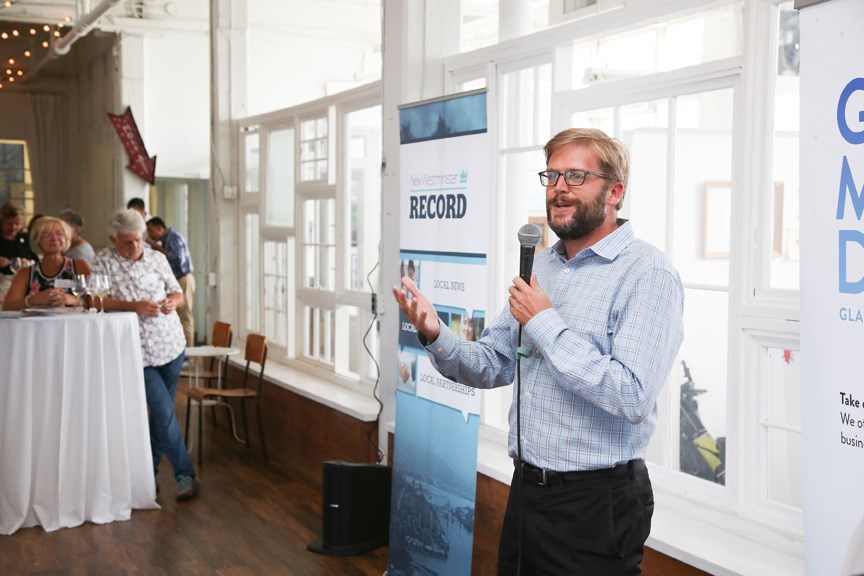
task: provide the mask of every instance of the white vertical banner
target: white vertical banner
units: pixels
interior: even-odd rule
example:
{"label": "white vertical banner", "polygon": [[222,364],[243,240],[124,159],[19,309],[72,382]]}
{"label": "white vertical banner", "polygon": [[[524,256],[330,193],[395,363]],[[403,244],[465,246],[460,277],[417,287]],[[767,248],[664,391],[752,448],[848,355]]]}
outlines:
{"label": "white vertical banner", "polygon": [[[488,275],[486,271],[492,203],[489,181],[489,163],[485,90],[400,107],[400,276],[410,276],[433,305],[444,326],[471,340],[478,338],[485,325]],[[438,575],[458,576],[471,574],[480,400],[480,391],[447,379],[434,369],[417,337],[416,330],[401,312],[397,365],[396,418],[388,570],[388,576]]]}
{"label": "white vertical banner", "polygon": [[864,3],[860,0],[834,0],[815,4],[800,0],[801,70],[801,343],[805,542],[806,574],[815,576],[864,575],[864,372],[859,364],[864,346],[864,183]]}

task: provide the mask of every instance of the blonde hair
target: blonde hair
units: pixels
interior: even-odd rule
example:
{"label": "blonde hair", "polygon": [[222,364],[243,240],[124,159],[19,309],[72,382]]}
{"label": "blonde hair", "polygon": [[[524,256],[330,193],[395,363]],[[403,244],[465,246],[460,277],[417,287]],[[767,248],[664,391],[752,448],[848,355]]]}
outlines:
{"label": "blonde hair", "polygon": [[68,251],[71,245],[72,231],[70,227],[66,222],[59,218],[51,216],[42,216],[33,225],[29,239],[30,246],[34,253],[40,256],[44,254],[39,245],[40,235],[47,230],[52,229],[60,228],[64,231],[65,237],[65,243],[62,252]]}

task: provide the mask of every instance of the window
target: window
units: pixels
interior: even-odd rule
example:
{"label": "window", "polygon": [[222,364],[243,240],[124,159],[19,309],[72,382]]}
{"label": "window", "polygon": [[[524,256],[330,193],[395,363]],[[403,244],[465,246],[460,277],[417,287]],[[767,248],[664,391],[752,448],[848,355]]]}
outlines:
{"label": "window", "polygon": [[[621,139],[630,149],[633,161],[622,217],[633,217],[635,234],[668,252],[685,285],[685,338],[679,358],[697,380],[701,396],[698,400],[686,397],[689,391],[682,385],[678,417],[663,426],[681,439],[664,442],[656,435],[650,459],[656,463],[716,482],[723,482],[722,469],[715,461],[709,474],[705,470],[706,448],[697,445],[706,433],[725,437],[727,338],[726,327],[729,307],[730,213],[731,204],[733,89],[699,91],[695,85],[665,86],[659,81],[653,81],[653,89],[658,92],[673,90],[682,93],[666,98],[573,112],[568,125],[596,126]],[[673,418],[676,398],[670,398],[660,418]],[[734,68],[730,68],[725,83],[735,82]],[[565,108],[581,99],[574,94]],[[681,374],[683,363],[674,374]]]}
{"label": "window", "polygon": [[345,133],[347,154],[345,155],[346,167],[343,181],[347,184],[345,208],[346,227],[348,231],[343,246],[345,278],[344,288],[348,290],[364,290],[367,286],[366,278],[378,262],[378,244],[368,240],[379,238],[381,222],[381,129],[382,107],[378,105],[347,113]]}
{"label": "window", "polygon": [[370,289],[366,276],[377,268],[380,239],[381,189],[381,85],[377,83],[308,104],[240,121],[245,143],[244,158],[246,188],[254,190],[254,169],[257,150],[253,134],[260,133],[264,143],[260,173],[266,176],[259,198],[241,198],[245,216],[243,230],[245,330],[254,330],[258,325],[271,343],[271,358],[276,361],[302,364],[304,368],[358,391],[371,392],[377,373],[378,334],[372,323]]}
{"label": "window", "polygon": [[794,9],[792,2],[785,2],[777,9],[778,23],[777,72],[774,77],[773,104],[773,139],[772,178],[765,190],[770,209],[766,211],[768,237],[763,240],[763,257],[770,262],[767,285],[769,289],[799,290],[798,154],[799,150],[799,75],[798,71],[799,45],[798,11]]}
{"label": "window", "polygon": [[244,225],[244,246],[243,273],[245,292],[245,300],[248,305],[244,307],[245,313],[245,328],[250,332],[258,332],[260,328],[260,295],[259,291],[260,265],[260,258],[259,217],[257,213],[245,214]]}
{"label": "window", "polygon": [[301,121],[300,162],[300,181],[328,180],[328,122],[326,117]]}
{"label": "window", "polygon": [[[502,190],[499,261],[514,262],[517,245],[509,236],[526,220],[546,221],[542,191],[534,180],[543,166],[542,146],[551,134],[569,126],[597,127],[625,142],[632,152],[631,177],[621,216],[633,220],[636,235],[667,251],[685,285],[685,340],[659,403],[660,419],[647,457],[655,470],[655,489],[665,492],[679,508],[704,519],[704,502],[710,501],[724,530],[754,523],[802,538],[801,486],[794,471],[801,467],[797,307],[797,161],[798,138],[797,16],[790,1],[765,0],[731,1],[724,4],[705,2],[701,12],[688,2],[669,2],[667,16],[646,18],[637,3],[616,15],[591,15],[591,6],[566,5],[580,13],[580,19],[561,24],[554,35],[535,34],[524,41],[482,49],[483,71],[476,66],[477,55],[457,55],[444,64],[454,89],[469,85],[488,85],[495,104],[496,177]],[[512,392],[484,392],[482,422],[491,438],[505,430]],[[496,293],[504,293],[512,275],[498,271]],[[767,535],[764,543],[776,546],[779,539]],[[546,244],[557,239],[547,230]],[[801,552],[792,542],[786,551]],[[759,73],[742,74],[744,66]]]}
{"label": "window", "polygon": [[736,56],[741,53],[740,31],[743,7],[741,3],[732,3],[708,12],[667,21],[621,34],[599,35],[589,41],[574,42],[570,56],[571,62],[571,88],[575,89],[595,84],[635,77],[651,73],[674,70]]}
{"label": "window", "polygon": [[334,339],[335,335],[334,316],[333,311],[328,309],[322,309],[309,306],[304,308],[304,336],[303,340],[304,344],[303,355],[308,358],[329,365],[333,366]]}
{"label": "window", "polygon": [[323,200],[305,200],[303,213],[304,233],[302,242],[303,248],[303,264],[304,274],[303,285],[307,288],[312,288],[322,290],[333,290],[335,286],[335,202],[332,198]]}
{"label": "window", "polygon": [[587,16],[611,9],[620,7],[624,4],[624,0],[549,0],[550,21],[554,23]]}
{"label": "window", "polygon": [[766,458],[762,464],[765,480],[764,501],[803,509],[801,449],[800,370],[799,351],[793,348],[784,348],[770,344],[763,344],[760,348],[761,382],[765,400],[761,405],[765,408],[761,420]]}
{"label": "window", "polygon": [[24,207],[27,220],[34,214],[34,196],[26,141],[0,140],[0,206],[12,201]]}
{"label": "window", "polygon": [[[511,239],[515,237],[515,231],[527,222],[525,218],[540,215],[545,222],[545,200],[536,173],[542,169],[542,146],[551,136],[552,71],[551,54],[547,53],[530,59],[521,60],[511,65],[501,67],[498,79],[499,91],[497,99],[501,117],[500,128],[499,160],[502,173],[499,180],[503,185],[504,192],[499,198],[498,209],[503,216],[503,229],[510,231]],[[513,393],[508,386],[483,392],[482,401],[482,422],[501,431],[507,429],[507,414]],[[498,245],[502,255],[498,262],[517,262],[519,257],[519,243],[504,241]],[[499,265],[496,272],[498,286],[506,286],[513,277],[512,269]],[[492,310],[500,310],[504,304],[503,297],[500,301],[492,303]],[[479,84],[475,79],[471,85]]]}
{"label": "window", "polygon": [[242,165],[244,168],[244,188],[243,192],[247,194],[255,194],[259,192],[260,186],[260,149],[259,134],[256,126],[249,128],[241,133],[244,149],[244,161]]}
{"label": "window", "polygon": [[267,135],[267,150],[266,175],[267,190],[265,203],[267,207],[265,214],[268,226],[294,226],[294,194],[295,182],[294,175],[295,141],[293,128],[283,128],[271,131]]}
{"label": "window", "polygon": [[288,265],[289,243],[284,241],[265,241],[263,243],[263,265],[264,305],[263,309],[264,323],[264,335],[275,345],[285,346],[287,342],[288,284]]}

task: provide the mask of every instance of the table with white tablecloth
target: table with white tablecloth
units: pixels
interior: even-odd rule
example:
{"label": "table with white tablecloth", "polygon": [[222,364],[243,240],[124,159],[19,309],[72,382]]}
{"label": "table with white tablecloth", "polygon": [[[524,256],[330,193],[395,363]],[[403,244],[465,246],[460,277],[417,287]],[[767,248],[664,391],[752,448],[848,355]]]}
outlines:
{"label": "table with white tablecloth", "polygon": [[47,531],[79,525],[86,521],[101,523],[129,519],[132,509],[157,508],[137,314],[126,312],[101,314],[46,312],[44,316],[19,316],[4,312],[0,318],[0,534],[10,534],[22,527],[40,525]]}

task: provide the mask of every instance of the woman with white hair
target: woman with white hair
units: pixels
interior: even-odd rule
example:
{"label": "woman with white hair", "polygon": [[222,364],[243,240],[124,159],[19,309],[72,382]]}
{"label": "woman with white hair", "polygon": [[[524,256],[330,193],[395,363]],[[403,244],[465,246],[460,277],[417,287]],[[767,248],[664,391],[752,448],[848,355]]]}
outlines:
{"label": "woman with white hair", "polygon": [[110,277],[110,289],[103,305],[106,310],[132,311],[138,314],[140,337],[144,367],[145,392],[149,411],[150,436],[155,476],[163,455],[169,459],[178,483],[176,500],[193,498],[198,492],[198,481],[175,415],[174,402],[179,374],[185,358],[186,339],[176,310],[183,304],[183,293],[164,254],[152,249],[143,242],[142,235],[146,227],[143,219],[136,210],[122,209],[114,213],[108,220],[108,236],[112,245],[100,251],[93,260],[93,269]]}

